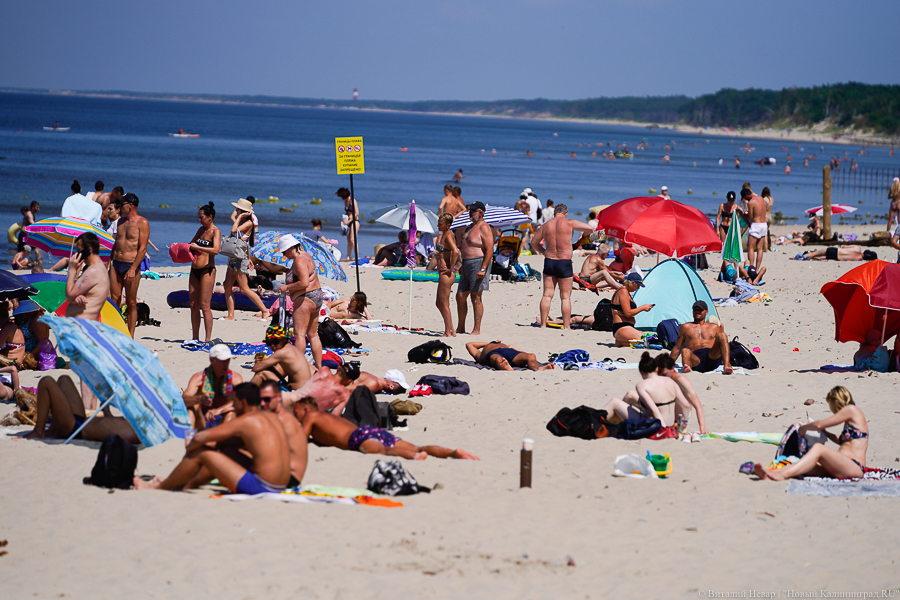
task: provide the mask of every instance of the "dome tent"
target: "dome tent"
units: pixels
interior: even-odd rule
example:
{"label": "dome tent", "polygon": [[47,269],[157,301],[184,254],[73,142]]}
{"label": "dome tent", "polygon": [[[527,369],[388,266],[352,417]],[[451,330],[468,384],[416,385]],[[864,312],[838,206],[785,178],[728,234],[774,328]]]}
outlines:
{"label": "dome tent", "polygon": [[660,263],[645,276],[643,282],[645,287],[639,289],[634,295],[635,304],[656,304],[652,311],[639,313],[636,317],[636,328],[643,330],[655,330],[659,322],[669,319],[675,319],[681,324],[693,321],[692,306],[695,301],[702,300],[706,302],[710,316],[718,316],[708,289],[694,269],[689,265],[677,259],[670,259]]}

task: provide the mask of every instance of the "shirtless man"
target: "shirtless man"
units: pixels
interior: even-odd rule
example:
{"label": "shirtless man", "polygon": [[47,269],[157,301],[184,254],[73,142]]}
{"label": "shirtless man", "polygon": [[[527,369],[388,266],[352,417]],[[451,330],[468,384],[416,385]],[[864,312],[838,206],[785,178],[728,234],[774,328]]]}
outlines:
{"label": "shirtless man", "polygon": [[750,224],[749,230],[748,255],[750,263],[755,265],[757,272],[760,270],[767,237],[768,227],[766,219],[766,204],[762,197],[756,195],[747,187],[741,190],[742,203],[746,201],[747,210],[744,214],[746,219]]}
{"label": "shirtless man", "polygon": [[453,193],[454,187],[449,184],[445,185],[443,190],[445,195],[440,202],[439,206],[438,215],[443,214],[445,211],[455,217],[464,211],[465,207]]}
{"label": "shirtless man", "polygon": [[314,439],[319,445],[340,448],[344,450],[358,451],[367,454],[379,454],[404,457],[408,459],[423,460],[429,455],[439,458],[451,458],[480,460],[477,456],[461,449],[452,450],[438,446],[416,446],[400,439],[385,430],[368,426],[357,427],[354,423],[320,410],[316,400],[309,396],[305,396],[291,406],[293,414],[302,425],[306,434]]}
{"label": "shirtless man", "polygon": [[461,179],[465,178],[467,176],[463,175],[463,171],[464,170],[460,169],[453,175],[452,179],[452,183],[460,183]]}
{"label": "shirtless man", "polygon": [[624,275],[616,271],[612,271],[605,263],[604,258],[608,256],[609,248],[606,244],[601,244],[596,254],[588,255],[583,262],[581,270],[578,275],[573,278],[574,282],[584,288],[599,294],[599,289],[608,287],[618,291],[623,285]]}
{"label": "shirtless man", "polygon": [[678,384],[668,377],[660,377],[657,372],[657,365],[655,359],[651,358],[648,352],[644,352],[639,363],[639,369],[642,379],[633,390],[629,390],[622,399],[613,398],[602,408],[609,414],[615,413],[623,419],[654,418],[659,420],[662,428],[667,428],[676,423],[676,416],[690,410],[690,405]]}
{"label": "shirtless man", "polygon": [[322,345],[318,335],[318,312],[325,300],[313,259],[309,254],[303,251],[299,241],[293,235],[284,235],[278,241],[278,248],[285,258],[294,261],[288,277],[289,281],[287,285],[283,285],[278,288],[279,293],[289,293],[294,307],[293,318],[296,344],[302,344],[301,351],[305,351],[307,337],[316,368],[321,368],[322,360]]}
{"label": "shirtless man", "polygon": [[709,372],[714,370],[720,365],[724,364],[724,374],[731,374],[733,370],[729,358],[729,349],[728,340],[724,330],[724,326],[707,322],[708,307],[705,301],[699,300],[692,305],[693,323],[686,323],[680,326],[676,343],[671,352],[672,359],[677,360],[681,355],[683,366],[683,372],[688,373],[694,370],[701,372]]}
{"label": "shirtless man", "polygon": [[359,386],[365,386],[374,394],[378,394],[384,392],[395,395],[404,393],[411,388],[406,381],[402,373],[399,370],[394,369],[386,371],[385,377],[380,378],[370,373],[365,372],[361,372],[358,378],[348,386],[351,391]]}
{"label": "shirtless man", "polygon": [[[260,409],[260,395],[258,387],[250,382],[235,387],[234,406],[239,416],[231,421],[215,428],[199,432],[188,442],[185,457],[164,481],[157,478],[147,482],[138,477],[134,478],[135,489],[161,489],[166,490],[193,489],[210,482],[213,478],[217,478],[233,492],[251,495],[266,493],[280,493],[288,483],[291,475],[289,446],[283,427],[275,414]],[[231,444],[222,444],[233,438],[239,438],[239,450]],[[217,448],[210,447],[210,443],[217,443]]]}
{"label": "shirtless man", "polygon": [[459,283],[456,298],[458,313],[458,324],[457,333],[465,334],[465,324],[468,311],[467,300],[470,295],[474,316],[474,325],[471,335],[480,335],[480,331],[484,309],[482,298],[483,292],[489,290],[493,245],[493,234],[491,228],[483,219],[486,207],[482,202],[476,201],[467,207],[472,224],[466,228],[457,231],[457,242],[462,260]]}
{"label": "shirtless man", "polygon": [[69,261],[65,294],[68,303],[65,316],[82,318],[99,321],[100,312],[109,295],[110,288],[107,270],[100,257],[100,245],[98,237],[93,233],[87,232],[80,235],[75,242],[76,251]]}
{"label": "shirtless man", "polygon": [[833,246],[818,250],[805,252],[803,255],[808,259],[813,260],[857,261],[865,260],[870,261],[878,258],[877,253],[873,250],[863,250],[861,246],[857,245],[841,246]]}
{"label": "shirtless man", "polygon": [[540,327],[546,327],[550,307],[556,288],[559,287],[564,329],[570,329],[572,280],[574,275],[572,263],[572,230],[590,233],[592,229],[589,224],[567,218],[568,210],[566,204],[558,204],[555,208],[553,219],[541,226],[532,238],[531,243],[532,250],[545,256],[543,272],[543,294],[540,304]]}
{"label": "shirtless man", "polygon": [[281,389],[277,382],[269,380],[259,385],[260,399],[260,408],[274,413],[284,429],[290,454],[290,479],[287,486],[292,488],[301,484],[308,462],[308,437],[295,417],[283,407]]}
{"label": "shirtless man", "polygon": [[139,199],[134,193],[128,193],[119,200],[121,218],[120,218],[115,235],[115,241],[111,254],[109,277],[111,297],[120,309],[123,285],[125,289],[125,303],[127,307],[127,321],[130,334],[133,338],[137,321],[137,292],[141,280],[139,268],[146,254],[150,230],[148,220],[137,213]]}
{"label": "shirtless man", "polygon": [[328,367],[319,369],[299,390],[282,393],[282,398],[286,408],[291,409],[294,403],[307,395],[315,398],[320,410],[325,411],[331,410],[332,414],[341,415],[349,399],[351,393],[350,386],[361,374],[358,362],[350,361],[337,366],[334,374]]}
{"label": "shirtless man", "polygon": [[[111,192],[98,192],[93,195],[92,200],[100,204],[105,212],[109,205],[115,203],[117,200],[125,195],[124,190],[122,186],[115,186]],[[98,182],[98,184],[102,184],[102,182]]]}
{"label": "shirtless man", "polygon": [[294,391],[300,388],[311,378],[311,370],[304,353],[295,345],[289,343],[289,339],[284,329],[278,326],[272,326],[267,329],[263,342],[274,352],[270,356],[263,358],[258,358],[252,368],[254,375],[251,381],[262,387],[263,382],[272,381],[279,385],[286,384]]}
{"label": "shirtless man", "polygon": [[466,349],[476,362],[492,367],[497,370],[512,371],[514,366],[525,367],[534,371],[552,370],[555,366],[552,362],[542,366],[533,353],[527,353],[516,348],[498,341],[490,342],[470,342],[466,344]]}
{"label": "shirtless man", "polygon": [[209,356],[210,367],[193,375],[182,397],[190,415],[194,429],[199,430],[208,429],[229,421],[235,417],[233,405],[233,388],[243,382],[241,374],[229,370],[230,361],[233,356],[228,346],[224,344],[217,344],[210,349]]}

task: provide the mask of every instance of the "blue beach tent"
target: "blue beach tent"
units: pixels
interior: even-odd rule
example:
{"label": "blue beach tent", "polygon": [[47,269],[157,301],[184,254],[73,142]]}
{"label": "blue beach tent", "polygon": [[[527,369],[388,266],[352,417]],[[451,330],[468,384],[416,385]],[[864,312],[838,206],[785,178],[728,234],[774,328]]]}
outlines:
{"label": "blue beach tent", "polygon": [[718,316],[708,289],[694,269],[689,265],[677,259],[670,259],[660,263],[645,276],[643,282],[645,286],[634,293],[635,304],[656,304],[652,311],[639,313],[636,317],[636,328],[643,330],[655,330],[659,322],[669,319],[675,319],[681,324],[693,321],[692,304],[699,299],[705,301],[709,309],[709,316]]}

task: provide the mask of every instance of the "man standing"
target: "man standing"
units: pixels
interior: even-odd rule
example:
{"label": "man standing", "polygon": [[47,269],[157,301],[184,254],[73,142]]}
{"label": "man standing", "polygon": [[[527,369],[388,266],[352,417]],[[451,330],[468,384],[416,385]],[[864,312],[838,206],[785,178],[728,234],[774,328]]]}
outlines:
{"label": "man standing", "polygon": [[98,201],[94,198],[99,198],[99,196],[104,191],[105,185],[102,180],[98,180],[95,184],[95,191],[86,193],[85,196],[88,200]]}
{"label": "man standing", "polygon": [[[573,230],[589,233],[592,229],[588,224],[567,218],[568,210],[566,204],[558,204],[555,209],[554,218],[540,227],[531,242],[531,250],[544,255],[543,282],[543,294],[540,304],[540,327],[546,326],[551,303],[557,286],[559,287],[564,328],[570,330],[571,310],[570,298],[574,273],[572,263],[572,234]],[[540,246],[543,240],[544,246]]]}
{"label": "man standing", "polygon": [[149,236],[149,224],[146,218],[139,215],[137,211],[139,200],[135,194],[129,192],[119,200],[121,216],[115,234],[115,242],[111,254],[111,265],[109,275],[111,298],[121,309],[121,300],[123,285],[125,289],[127,312],[127,321],[130,334],[134,338],[137,316],[137,293],[140,282],[139,268],[146,254]]}
{"label": "man standing", "polygon": [[482,301],[482,293],[488,290],[493,246],[493,234],[490,226],[484,221],[485,205],[477,200],[467,207],[471,221],[469,227],[457,231],[457,242],[462,259],[459,283],[456,299],[458,311],[458,324],[457,333],[465,334],[465,323],[467,315],[467,299],[471,295],[474,320],[472,335],[479,335],[484,309]]}
{"label": "man standing", "polygon": [[525,188],[521,194],[525,196],[524,200],[528,205],[528,214],[533,224],[537,223],[539,217],[538,213],[542,210],[542,205],[539,199],[533,192],[531,188]]}
{"label": "man standing", "polygon": [[714,370],[720,365],[724,365],[724,374],[731,374],[733,370],[730,363],[728,339],[724,331],[724,326],[707,322],[708,308],[705,301],[699,300],[692,305],[693,322],[684,324],[680,326],[676,343],[671,352],[672,359],[677,360],[681,355],[683,366],[683,373],[689,373],[692,369],[701,372],[709,372]]}
{"label": "man standing", "polygon": [[81,194],[81,187],[79,181],[75,180],[71,187],[73,194],[65,200],[61,212],[61,216],[65,218],[79,218],[89,222],[99,227],[101,221],[102,207],[98,204],[87,198]]}
{"label": "man standing", "polygon": [[664,185],[661,187],[661,191],[658,197],[669,200],[671,200],[671,198],[668,193],[668,187]]}
{"label": "man standing", "polygon": [[76,252],[69,261],[65,294],[68,303],[65,316],[83,318],[91,320],[99,320],[100,311],[109,295],[109,279],[106,268],[99,255],[100,249],[99,238],[89,231],[80,235],[75,242]]}
{"label": "man standing", "polygon": [[766,204],[762,197],[755,195],[749,187],[741,190],[742,204],[746,199],[747,205],[746,221],[750,222],[748,248],[748,257],[751,264],[755,264],[756,271],[760,271],[767,235],[768,227],[766,219]]}

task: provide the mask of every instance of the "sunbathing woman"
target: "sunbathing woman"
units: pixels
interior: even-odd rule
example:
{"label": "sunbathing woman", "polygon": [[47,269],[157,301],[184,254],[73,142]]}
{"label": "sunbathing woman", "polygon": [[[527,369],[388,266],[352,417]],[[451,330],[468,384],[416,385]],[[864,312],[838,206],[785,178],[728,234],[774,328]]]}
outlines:
{"label": "sunbathing woman", "polygon": [[513,371],[513,366],[524,367],[534,371],[542,371],[554,368],[554,364],[550,363],[542,366],[537,360],[535,354],[525,352],[499,341],[490,342],[470,342],[465,345],[467,350],[476,362],[492,367],[497,370]]}
{"label": "sunbathing woman", "polygon": [[365,293],[360,291],[355,293],[351,296],[345,297],[326,303],[330,311],[329,317],[335,320],[346,319],[363,319],[370,320],[374,318],[367,308],[370,304],[367,301],[367,297]]}
{"label": "sunbathing woman", "polygon": [[781,480],[802,475],[821,476],[839,478],[861,478],[865,471],[866,453],[869,434],[865,416],[855,404],[849,391],[841,386],[835,386],[825,397],[833,416],[800,426],[798,433],[803,436],[807,431],[820,431],[844,423],[844,427],[839,437],[825,430],[825,435],[840,447],[836,450],[819,443],[813,444],[805,455],[797,462],[789,466],[778,469],[766,470],[758,462],[754,466],[754,472],[760,479]]}
{"label": "sunbathing woman", "polygon": [[10,363],[21,368],[26,350],[24,336],[11,315],[12,311],[9,301],[2,301],[0,304],[0,355]]}
{"label": "sunbathing woman", "polygon": [[637,272],[632,272],[625,277],[624,286],[615,293],[612,300],[612,311],[613,317],[612,330],[616,347],[628,346],[631,339],[641,339],[642,333],[634,327],[635,323],[635,316],[641,312],[650,311],[655,305],[649,304],[637,306],[631,296],[640,287],[644,287],[641,276]]}

